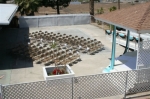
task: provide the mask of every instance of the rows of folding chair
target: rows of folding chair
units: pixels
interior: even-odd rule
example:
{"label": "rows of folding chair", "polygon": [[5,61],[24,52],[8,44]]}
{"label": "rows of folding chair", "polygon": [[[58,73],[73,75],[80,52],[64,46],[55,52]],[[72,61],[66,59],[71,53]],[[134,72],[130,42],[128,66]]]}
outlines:
{"label": "rows of folding chair", "polygon": [[[95,52],[95,51],[103,48],[104,47],[102,43],[101,42],[96,40],[96,39],[93,40],[89,38],[85,39],[87,38],[75,36],[63,34],[57,33],[52,33],[54,32],[49,33],[46,31],[44,32],[40,31],[38,32],[34,32],[30,34],[35,35],[36,35],[35,38],[38,39],[42,39],[46,40],[50,42],[54,41],[53,40],[58,42],[62,47],[71,47],[71,46],[77,50],[79,50],[79,52],[85,52],[89,53],[87,52],[91,53]],[[43,36],[44,34],[44,38]],[[37,37],[39,38],[36,38]]]}
{"label": "rows of folding chair", "polygon": [[[62,65],[67,64],[71,64],[76,61],[80,59],[79,51],[81,53],[87,53],[91,54],[96,52],[104,47],[101,41],[97,41],[97,39],[93,39],[81,37],[70,35],[63,34],[50,32],[46,31],[45,32],[41,31],[37,31],[35,32],[29,33],[30,42],[27,44],[19,44],[12,49],[12,53],[18,55],[20,55],[24,57],[30,58],[34,61],[39,63],[48,64],[54,63]],[[56,48],[54,48],[50,45],[54,43],[55,41],[56,45]]]}

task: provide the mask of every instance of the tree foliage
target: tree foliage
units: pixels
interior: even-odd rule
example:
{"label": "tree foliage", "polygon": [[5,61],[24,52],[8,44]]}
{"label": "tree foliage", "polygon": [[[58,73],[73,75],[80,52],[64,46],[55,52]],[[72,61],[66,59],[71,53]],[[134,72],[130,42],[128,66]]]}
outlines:
{"label": "tree foliage", "polygon": [[43,1],[41,1],[43,6],[48,7],[56,8],[57,4],[57,1],[58,1],[58,5],[64,7],[70,6],[69,5],[71,1],[72,0],[41,0]]}
{"label": "tree foliage", "polygon": [[102,6],[100,9],[97,9],[97,13],[99,14],[103,14],[104,12],[104,10]]}
{"label": "tree foliage", "polygon": [[18,10],[22,16],[23,15],[25,14],[28,15],[34,15],[34,12],[37,12],[40,5],[40,0],[15,0],[15,3],[19,6]]}
{"label": "tree foliage", "polygon": [[0,3],[6,3],[7,0],[0,0]]}
{"label": "tree foliage", "polygon": [[52,7],[53,9],[57,9],[57,14],[61,13],[59,11],[59,7],[68,7],[71,1],[72,0],[43,0],[41,1],[43,6],[48,7]]}

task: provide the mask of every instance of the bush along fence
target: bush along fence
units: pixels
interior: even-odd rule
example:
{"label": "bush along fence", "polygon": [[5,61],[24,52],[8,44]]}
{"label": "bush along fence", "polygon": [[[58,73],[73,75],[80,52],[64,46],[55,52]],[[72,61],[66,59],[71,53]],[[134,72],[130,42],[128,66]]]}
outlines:
{"label": "bush along fence", "polygon": [[119,72],[101,74],[82,76],[69,78],[53,80],[42,81],[27,83],[8,85],[2,85],[1,88],[1,93],[2,99],[49,99],[89,99],[107,97],[119,95],[124,95],[125,99],[126,95],[131,94],[142,92],[150,91],[150,69],[142,69],[140,70],[135,70]]}

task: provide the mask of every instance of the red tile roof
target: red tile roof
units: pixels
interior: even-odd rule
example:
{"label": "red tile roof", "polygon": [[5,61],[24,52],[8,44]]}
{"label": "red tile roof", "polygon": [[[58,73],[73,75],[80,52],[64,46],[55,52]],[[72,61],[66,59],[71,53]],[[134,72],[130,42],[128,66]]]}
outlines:
{"label": "red tile roof", "polygon": [[109,13],[99,15],[95,15],[95,17],[98,21],[99,20],[110,23],[111,24],[112,24],[122,27],[134,30],[138,32],[139,33],[143,33],[150,32],[150,3],[142,3],[144,4],[134,5],[132,7],[126,8],[119,10],[113,11]]}

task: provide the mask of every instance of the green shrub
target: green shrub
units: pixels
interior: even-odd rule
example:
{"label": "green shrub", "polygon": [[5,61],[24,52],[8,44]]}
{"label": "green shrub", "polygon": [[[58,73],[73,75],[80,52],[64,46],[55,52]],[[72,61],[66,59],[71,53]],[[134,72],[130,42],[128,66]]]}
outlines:
{"label": "green shrub", "polygon": [[104,12],[104,10],[102,6],[100,9],[97,9],[97,13],[99,14],[103,14]]}
{"label": "green shrub", "polygon": [[114,11],[118,8],[115,6],[113,6],[109,8],[110,13],[112,11]]}

